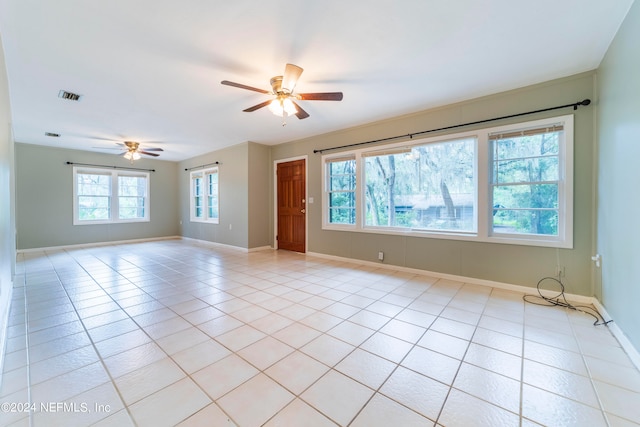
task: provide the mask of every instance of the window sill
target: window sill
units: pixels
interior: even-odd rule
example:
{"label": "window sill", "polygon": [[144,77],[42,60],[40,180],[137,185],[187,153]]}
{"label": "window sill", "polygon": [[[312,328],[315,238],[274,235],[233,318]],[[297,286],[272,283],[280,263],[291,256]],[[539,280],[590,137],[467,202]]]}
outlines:
{"label": "window sill", "polygon": [[573,249],[573,242],[568,242],[560,240],[556,238],[546,238],[543,236],[529,236],[525,235],[511,236],[480,236],[477,232],[426,231],[411,229],[370,228],[372,227],[357,228],[355,226],[348,226],[326,225],[322,227],[323,230],[374,234],[389,235],[435,239],[452,240],[513,245],[543,247]]}
{"label": "window sill", "polygon": [[126,224],[133,223],[150,222],[150,218],[145,218],[143,219],[119,220],[111,220],[85,221],[75,220],[73,223],[74,227],[76,225],[109,225]]}

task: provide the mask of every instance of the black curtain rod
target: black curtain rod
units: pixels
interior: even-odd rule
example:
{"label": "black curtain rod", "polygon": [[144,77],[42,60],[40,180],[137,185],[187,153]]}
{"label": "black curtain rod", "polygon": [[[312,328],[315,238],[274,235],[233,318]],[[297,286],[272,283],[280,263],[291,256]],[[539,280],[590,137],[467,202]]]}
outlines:
{"label": "black curtain rod", "polygon": [[106,168],[117,169],[130,170],[143,171],[154,172],[157,170],[153,169],[147,169],[128,167],[115,166],[107,165],[97,165],[95,164],[77,163],[67,161],[66,164],[69,165],[73,165],[88,166]]}
{"label": "black curtain rod", "polygon": [[578,106],[586,106],[591,103],[591,99],[586,99],[575,103],[542,109],[526,112],[482,120],[460,124],[407,134],[395,136],[362,142],[350,144],[324,149],[314,149],[313,153],[321,153],[328,151],[357,146],[370,144],[392,140],[404,138],[412,139],[414,136],[419,135],[458,128],[511,118],[538,113],[570,107],[577,111]]}
{"label": "black curtain rod", "polygon": [[218,165],[221,163],[217,161],[212,163],[202,165],[184,169],[185,171],[189,171],[195,169],[207,167],[207,166]]}

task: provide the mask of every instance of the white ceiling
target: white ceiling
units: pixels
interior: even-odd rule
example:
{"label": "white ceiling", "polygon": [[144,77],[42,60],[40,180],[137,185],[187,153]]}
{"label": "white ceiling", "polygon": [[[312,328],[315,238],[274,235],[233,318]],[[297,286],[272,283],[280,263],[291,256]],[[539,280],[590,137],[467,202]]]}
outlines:
{"label": "white ceiling", "polygon": [[[246,141],[272,145],[541,82],[597,68],[633,0],[383,0],[352,1],[338,0],[309,1],[191,0],[0,0],[0,28],[7,67],[15,141],[111,153],[116,141],[133,140],[165,149],[160,159],[178,161]],[[288,118],[286,126],[266,108],[248,114],[241,110],[266,100],[268,95],[221,85],[219,81],[228,80],[268,90],[270,77],[282,74],[287,61],[305,68],[296,88],[298,92],[344,92],[343,102],[299,101],[310,117],[306,119]],[[60,89],[82,94],[80,102],[57,98]],[[60,138],[45,137],[45,132],[60,133]]]}

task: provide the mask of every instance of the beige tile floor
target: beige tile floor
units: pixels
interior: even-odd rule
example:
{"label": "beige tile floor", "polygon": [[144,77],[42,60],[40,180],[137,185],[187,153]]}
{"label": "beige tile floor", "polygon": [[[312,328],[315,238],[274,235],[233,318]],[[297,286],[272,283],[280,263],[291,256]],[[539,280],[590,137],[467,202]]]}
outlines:
{"label": "beige tile floor", "polygon": [[21,254],[11,311],[0,401],[0,425],[26,426],[336,426],[635,426],[640,425],[640,374],[605,326],[593,327],[591,318],[574,311],[524,304],[522,294],[391,270],[316,258],[280,251],[245,252],[200,246],[188,241],[163,241]]}

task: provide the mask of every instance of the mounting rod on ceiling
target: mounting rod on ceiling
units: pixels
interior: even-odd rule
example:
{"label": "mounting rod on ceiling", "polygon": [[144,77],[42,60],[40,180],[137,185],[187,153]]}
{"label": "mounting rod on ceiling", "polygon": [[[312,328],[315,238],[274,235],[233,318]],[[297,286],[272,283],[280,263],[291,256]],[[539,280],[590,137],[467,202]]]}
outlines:
{"label": "mounting rod on ceiling", "polygon": [[183,170],[188,171],[196,169],[203,168],[209,166],[217,165],[221,164],[221,163],[217,161],[215,162],[198,166],[195,166],[190,168],[186,168]]}
{"label": "mounting rod on ceiling", "polygon": [[66,164],[69,165],[89,166],[96,167],[115,169],[131,170],[142,171],[154,172],[157,170],[153,169],[148,169],[138,168],[126,167],[107,165],[99,165],[93,164],[79,163],[71,162],[67,161]]}
{"label": "mounting rod on ceiling", "polygon": [[364,145],[387,141],[404,138],[412,139],[414,136],[419,135],[458,128],[468,126],[517,117],[571,107],[575,110],[577,110],[578,106],[586,106],[591,103],[591,99],[586,99],[575,103],[542,109],[493,118],[449,126],[433,129],[408,134],[389,137],[373,140],[334,147],[322,149],[314,149],[313,153],[323,153],[323,152]]}

